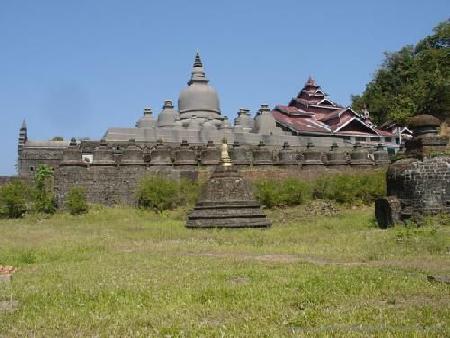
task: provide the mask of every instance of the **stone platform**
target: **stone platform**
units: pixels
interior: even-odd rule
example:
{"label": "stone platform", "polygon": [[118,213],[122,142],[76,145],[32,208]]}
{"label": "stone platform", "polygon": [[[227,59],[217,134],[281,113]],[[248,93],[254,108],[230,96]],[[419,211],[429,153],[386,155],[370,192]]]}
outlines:
{"label": "stone platform", "polygon": [[189,228],[266,228],[271,226],[271,222],[266,217],[261,208],[259,203],[254,198],[250,184],[242,177],[234,166],[225,166],[219,165],[215,170],[209,179],[202,191],[198,202],[193,210],[188,216],[186,227]]}

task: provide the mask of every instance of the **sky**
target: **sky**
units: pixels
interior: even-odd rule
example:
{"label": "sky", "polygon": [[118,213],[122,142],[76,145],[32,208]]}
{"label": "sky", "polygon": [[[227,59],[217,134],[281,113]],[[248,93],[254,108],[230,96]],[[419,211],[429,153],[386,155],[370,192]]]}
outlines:
{"label": "sky", "polygon": [[385,51],[395,51],[407,44],[413,44],[432,32],[433,27],[450,17],[450,0],[379,0],[375,1],[347,0],[334,1],[272,0],[183,1],[121,0],[24,0],[18,1],[0,0],[0,175],[14,175],[17,156],[17,138],[21,123],[25,119],[28,126],[28,138],[34,140],[48,140],[55,136],[100,139],[109,127],[132,127],[142,115],[144,106],[151,106],[157,116],[165,99],[177,101],[179,93],[189,79],[195,52],[200,52],[210,84],[216,88],[220,97],[222,113],[233,119],[240,107],[250,108],[253,114],[261,104],[286,104],[303,86],[309,75],[313,76],[334,101],[349,106],[351,94],[360,94],[383,61]]}

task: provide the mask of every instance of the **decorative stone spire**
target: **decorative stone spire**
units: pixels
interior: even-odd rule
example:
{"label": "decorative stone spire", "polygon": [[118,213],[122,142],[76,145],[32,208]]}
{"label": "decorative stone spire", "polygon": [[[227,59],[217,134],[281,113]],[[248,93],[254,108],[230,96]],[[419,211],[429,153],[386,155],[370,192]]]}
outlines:
{"label": "decorative stone spire", "polygon": [[188,83],[188,86],[181,91],[178,101],[178,107],[181,120],[188,119],[195,115],[199,118],[207,118],[220,119],[221,121],[219,98],[217,93],[214,88],[209,85],[205,73],[202,62],[198,53],[197,52],[195,58],[191,75],[191,78]]}
{"label": "decorative stone spire", "polygon": [[27,128],[25,120],[23,120],[19,133],[18,142],[18,152],[19,154],[22,152],[24,144],[25,144],[28,138],[27,137]]}
{"label": "decorative stone spire", "polygon": [[156,121],[153,118],[152,113],[152,109],[149,107],[145,107],[144,110],[143,117],[136,122],[136,127],[141,128],[152,128],[156,125]]}
{"label": "decorative stone spire", "polygon": [[227,167],[232,165],[232,161],[228,153],[228,145],[227,140],[225,137],[222,142],[221,151],[221,157],[220,161],[221,165]]}
{"label": "decorative stone spire", "polygon": [[195,58],[193,66],[192,75],[190,81],[188,82],[188,86],[195,82],[208,82],[203,66],[199,53],[197,51]]}

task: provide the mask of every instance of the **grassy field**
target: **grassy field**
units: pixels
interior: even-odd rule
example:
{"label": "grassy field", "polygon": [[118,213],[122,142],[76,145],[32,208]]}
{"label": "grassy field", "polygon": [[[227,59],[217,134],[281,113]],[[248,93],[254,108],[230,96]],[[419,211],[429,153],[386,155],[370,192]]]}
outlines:
{"label": "grassy field", "polygon": [[261,336],[450,336],[450,285],[427,281],[427,274],[450,275],[450,227],[444,219],[437,219],[422,228],[405,227],[383,230],[376,229],[371,208],[344,210],[334,217],[310,217],[307,206],[267,212],[274,223],[270,230],[188,230],[184,228],[185,211],[178,210],[160,215],[127,208],[96,208],[82,216],[59,214],[47,219],[31,216],[21,220],[0,220],[0,264],[18,266],[18,270],[11,281],[13,298],[19,303],[14,311],[0,311],[0,336]]}

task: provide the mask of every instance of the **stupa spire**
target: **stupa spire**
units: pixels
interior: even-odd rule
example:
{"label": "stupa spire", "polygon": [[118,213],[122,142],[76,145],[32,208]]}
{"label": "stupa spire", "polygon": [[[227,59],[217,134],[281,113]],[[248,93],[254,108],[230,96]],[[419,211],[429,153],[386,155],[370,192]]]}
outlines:
{"label": "stupa spire", "polygon": [[192,72],[191,78],[189,82],[188,81],[188,85],[191,85],[192,83],[199,82],[207,83],[208,81],[206,77],[206,76],[200,56],[199,52],[197,52],[195,56]]}
{"label": "stupa spire", "polygon": [[197,50],[196,54],[193,67],[195,68],[196,67],[203,67],[203,65],[198,51]]}

